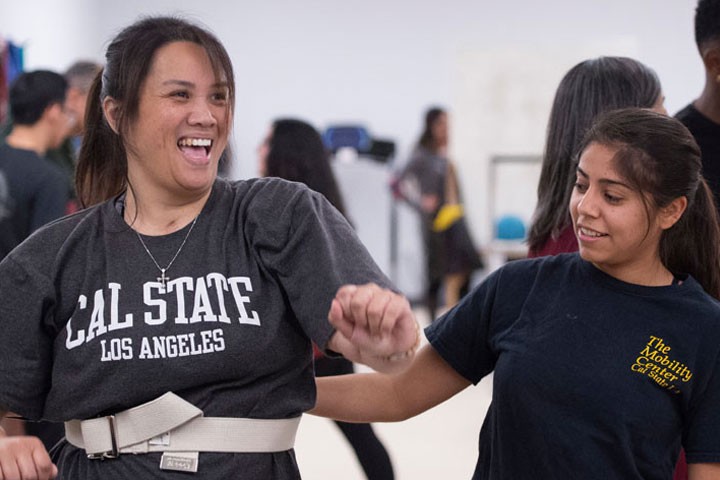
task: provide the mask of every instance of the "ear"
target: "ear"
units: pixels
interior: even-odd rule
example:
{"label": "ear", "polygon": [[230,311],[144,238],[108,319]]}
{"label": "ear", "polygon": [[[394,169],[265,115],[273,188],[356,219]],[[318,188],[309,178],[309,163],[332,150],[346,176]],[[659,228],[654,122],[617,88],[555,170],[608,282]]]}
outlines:
{"label": "ear", "polygon": [[709,75],[713,78],[717,78],[720,74],[720,43],[714,41],[711,45],[706,47],[702,52],[702,59],[706,69]]}
{"label": "ear", "polygon": [[675,199],[669,204],[658,211],[658,223],[661,229],[666,230],[670,228],[680,219],[687,208],[688,202],[687,197],[683,196]]}
{"label": "ear", "polygon": [[63,112],[63,105],[58,102],[53,102],[45,108],[42,114],[42,118],[56,118],[60,116]]}
{"label": "ear", "polygon": [[108,96],[103,99],[102,106],[105,117],[109,125],[113,131],[117,134],[119,133],[118,124],[119,126],[120,110],[120,103],[113,98]]}

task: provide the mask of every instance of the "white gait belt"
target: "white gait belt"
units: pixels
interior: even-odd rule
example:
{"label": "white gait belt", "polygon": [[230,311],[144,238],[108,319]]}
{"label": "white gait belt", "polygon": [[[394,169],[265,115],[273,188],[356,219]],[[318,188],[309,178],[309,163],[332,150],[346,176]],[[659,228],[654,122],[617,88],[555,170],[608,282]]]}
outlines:
{"label": "white gait belt", "polygon": [[160,469],[196,472],[199,452],[230,452],[243,453],[278,452],[292,449],[301,417],[282,419],[259,419],[215,417],[204,417],[201,410],[173,393],[169,392],[151,401],[113,415],[85,420],[72,420],[65,423],[66,439],[74,446],[84,449],[90,459],[115,458],[122,454],[142,454],[152,452],[163,452]]}

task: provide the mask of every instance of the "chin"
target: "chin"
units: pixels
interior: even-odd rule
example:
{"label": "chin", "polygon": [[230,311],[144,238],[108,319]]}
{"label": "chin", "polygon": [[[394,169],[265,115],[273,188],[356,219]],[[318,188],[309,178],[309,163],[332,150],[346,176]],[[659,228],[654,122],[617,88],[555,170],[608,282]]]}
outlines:
{"label": "chin", "polygon": [[587,248],[580,246],[578,252],[583,260],[593,263],[597,263],[601,261],[597,253],[592,251]]}
{"label": "chin", "polygon": [[201,175],[194,175],[188,176],[180,180],[179,183],[182,187],[188,190],[194,191],[207,189],[211,188],[216,178],[216,174],[205,174]]}

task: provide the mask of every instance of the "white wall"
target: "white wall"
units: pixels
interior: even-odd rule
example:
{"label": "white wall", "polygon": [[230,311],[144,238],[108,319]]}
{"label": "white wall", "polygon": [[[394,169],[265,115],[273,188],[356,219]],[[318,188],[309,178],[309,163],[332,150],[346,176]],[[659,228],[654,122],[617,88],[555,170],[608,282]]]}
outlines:
{"label": "white wall", "polygon": [[[705,77],[694,43],[692,22],[695,0],[607,0],[603,2],[568,0],[522,1],[452,0],[433,2],[418,0],[314,0],[310,1],[272,0],[261,2],[214,0],[125,0],[121,2],[74,0],[33,2],[33,7],[3,0],[0,9],[0,33],[26,44],[26,66],[64,68],[78,56],[100,59],[103,48],[116,31],[142,14],[183,13],[208,25],[225,44],[233,58],[237,79],[235,138],[238,178],[255,175],[255,150],[273,117],[291,115],[303,117],[321,128],[335,121],[357,121],[366,124],[373,135],[397,140],[401,162],[419,133],[422,114],[427,105],[438,103],[451,107],[453,115],[452,151],[459,165],[471,226],[482,243],[488,240],[491,229],[487,203],[487,164],[490,154],[540,153],[549,106],[556,84],[569,67],[590,55],[626,53],[656,69],[665,88],[668,109],[672,114],[698,95]],[[532,178],[516,188],[532,202],[534,189]]]}

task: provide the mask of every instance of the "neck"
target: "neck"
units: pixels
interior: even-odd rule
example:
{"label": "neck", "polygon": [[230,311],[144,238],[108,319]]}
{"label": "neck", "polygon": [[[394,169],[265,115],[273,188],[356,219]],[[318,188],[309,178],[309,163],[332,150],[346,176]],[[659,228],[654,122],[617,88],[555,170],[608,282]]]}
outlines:
{"label": "neck", "polygon": [[716,78],[710,78],[709,75],[706,79],[706,84],[700,96],[693,104],[698,111],[714,122],[720,124],[720,84]]}
{"label": "neck", "polygon": [[124,219],[134,230],[142,234],[151,236],[168,234],[183,228],[194,220],[199,215],[209,196],[209,191],[200,198],[191,201],[181,202],[173,201],[169,202],[162,199],[154,198],[144,192],[140,198],[136,196],[132,189],[128,189],[125,202]]}
{"label": "neck", "polygon": [[49,147],[49,142],[41,127],[36,124],[31,126],[21,125],[15,125],[6,139],[7,144],[14,148],[33,151],[39,155],[44,156]]}
{"label": "neck", "polygon": [[594,264],[597,268],[619,280],[627,283],[644,286],[654,287],[671,285],[674,278],[673,274],[666,268],[658,258],[656,263],[646,266],[639,265],[635,266],[625,267],[621,270],[612,268],[612,266]]}

